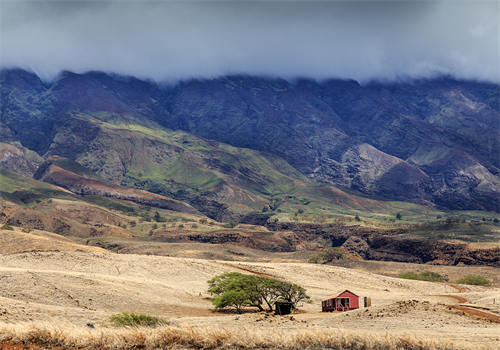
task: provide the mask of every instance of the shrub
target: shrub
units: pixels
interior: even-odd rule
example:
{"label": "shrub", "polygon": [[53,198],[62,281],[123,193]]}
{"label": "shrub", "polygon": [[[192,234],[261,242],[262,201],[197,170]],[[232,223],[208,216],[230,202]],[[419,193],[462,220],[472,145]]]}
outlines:
{"label": "shrub", "polygon": [[14,228],[12,226],[5,224],[0,228],[3,230],[12,230],[13,232]]}
{"label": "shrub", "polygon": [[153,327],[167,324],[165,321],[159,318],[147,315],[141,314],[129,313],[123,312],[125,313],[116,314],[111,316],[110,321],[114,326],[129,327],[138,327],[142,326]]}
{"label": "shrub", "polygon": [[357,221],[361,221],[360,217],[357,215],[355,217],[356,222]]}
{"label": "shrub", "polygon": [[178,227],[179,228],[184,228],[184,225],[183,224],[179,224]]}
{"label": "shrub", "polygon": [[402,215],[399,213],[396,214],[396,219],[401,220],[402,219]]}
{"label": "shrub", "polygon": [[441,282],[448,281],[447,277],[435,272],[429,271],[426,270],[419,273],[411,272],[407,272],[399,274],[398,278],[427,281],[432,282]]}
{"label": "shrub", "polygon": [[474,285],[487,286],[491,284],[491,282],[487,279],[479,275],[476,275],[470,274],[464,276],[458,280],[457,279],[457,283],[461,284]]}
{"label": "shrub", "polygon": [[156,211],[154,217],[153,216],[154,221],[159,222],[166,222],[166,219],[160,215],[158,211]]}
{"label": "shrub", "polygon": [[271,312],[275,301],[289,301],[294,307],[301,301],[309,301],[310,297],[306,294],[306,290],[302,287],[295,284],[270,278],[233,272],[228,272],[217,276],[208,281],[209,287],[208,292],[216,297],[212,298],[212,302],[218,310],[230,307],[234,307],[237,313],[241,313],[243,307],[247,306],[252,307],[257,307],[260,311],[264,311],[265,304]]}
{"label": "shrub", "polygon": [[200,225],[201,224],[206,224],[207,223],[207,219],[203,219],[205,218],[199,220]]}
{"label": "shrub", "polygon": [[493,221],[495,223],[499,223],[499,219],[498,218],[494,218]]}
{"label": "shrub", "polygon": [[226,223],[222,225],[222,227],[227,228],[233,228],[237,225],[235,223],[231,222],[227,223]]}
{"label": "shrub", "polygon": [[309,260],[310,263],[320,264],[324,264],[329,262],[333,260],[339,260],[344,258],[345,257],[345,253],[339,248],[334,247],[330,247],[326,249],[311,257]]}
{"label": "shrub", "polygon": [[132,220],[131,222],[130,220],[130,225],[131,227],[135,227],[137,225],[136,221]]}

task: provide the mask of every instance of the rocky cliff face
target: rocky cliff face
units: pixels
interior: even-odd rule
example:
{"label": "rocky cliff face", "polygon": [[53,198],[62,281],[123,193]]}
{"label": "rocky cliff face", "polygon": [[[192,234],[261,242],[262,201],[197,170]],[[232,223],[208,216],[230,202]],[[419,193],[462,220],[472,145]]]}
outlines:
{"label": "rocky cliff face", "polygon": [[[160,125],[231,145],[271,153],[284,159],[303,174],[316,181],[346,187],[380,198],[435,204],[449,209],[482,209],[499,211],[500,185],[500,107],[500,85],[462,81],[447,78],[392,84],[374,83],[362,86],[356,82],[333,80],[320,83],[307,80],[292,82],[282,80],[243,76],[234,76],[215,79],[186,81],[167,88],[148,82],[96,72],[84,74],[64,73],[54,82],[44,85],[36,75],[20,70],[3,70],[1,74],[1,98],[0,134],[8,142],[18,142],[41,155],[50,154],[81,158],[85,165],[113,177],[124,176],[119,166],[126,167],[125,163],[108,168],[92,159],[83,159],[81,148],[98,147],[94,141],[102,129],[85,121],[86,116],[107,121],[111,120],[148,126]],[[115,142],[106,146],[115,159],[125,159],[128,151]],[[98,154],[99,150],[93,148],[91,154]]]}
{"label": "rocky cliff face", "polygon": [[334,247],[342,247],[348,254],[369,260],[378,260],[449,265],[465,264],[470,265],[486,265],[500,267],[500,248],[496,247],[487,249],[473,248],[464,243],[452,243],[441,241],[402,238],[401,235],[410,232],[405,229],[395,229],[385,230],[356,226],[346,226],[342,224],[332,224],[326,225],[291,223],[270,223],[266,225],[270,230],[278,232],[284,230],[293,232],[299,240],[309,241],[322,237],[328,240]]}

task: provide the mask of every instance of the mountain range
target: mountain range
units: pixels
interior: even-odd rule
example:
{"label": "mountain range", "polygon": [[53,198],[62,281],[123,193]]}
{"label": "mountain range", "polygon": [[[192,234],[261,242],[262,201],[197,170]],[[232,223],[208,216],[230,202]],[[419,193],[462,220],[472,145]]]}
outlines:
{"label": "mountain range", "polygon": [[227,220],[253,212],[295,211],[302,207],[315,213],[369,211],[394,212],[403,206],[414,208],[426,207],[441,210],[477,210],[500,211],[500,86],[492,83],[457,80],[449,77],[403,82],[373,82],[362,85],[355,81],[343,80],[316,81],[304,79],[289,81],[277,78],[238,75],[207,79],[195,79],[166,84],[100,72],[77,73],[63,72],[52,82],[44,82],[34,73],[19,69],[3,69],[0,74],[1,93],[0,136],[0,166],[20,175],[58,185],[78,194],[96,194],[151,203],[190,212],[198,211],[213,218]]}

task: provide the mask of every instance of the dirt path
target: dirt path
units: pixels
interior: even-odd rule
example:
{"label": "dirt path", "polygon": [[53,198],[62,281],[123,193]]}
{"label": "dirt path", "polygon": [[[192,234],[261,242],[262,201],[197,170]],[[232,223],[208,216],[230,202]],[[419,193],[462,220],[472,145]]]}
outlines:
{"label": "dirt path", "polygon": [[234,268],[254,274],[262,277],[266,277],[275,279],[279,279],[277,276],[263,272],[256,270],[252,269],[248,267],[241,266],[240,264],[220,263],[222,265]]}
{"label": "dirt path", "polygon": [[447,284],[447,285],[455,289],[459,293],[463,293],[469,291],[470,289],[466,287],[457,285],[456,284],[448,283]]}
{"label": "dirt path", "polygon": [[[488,321],[495,323],[500,323],[500,316],[486,311],[482,311],[475,308],[471,306],[463,305],[449,305],[450,308],[460,311],[467,315]],[[463,304],[468,302],[467,298],[461,296],[453,295],[445,294],[447,295],[434,295],[432,296],[444,297],[448,298],[453,299],[459,304]],[[455,289],[459,293],[463,293],[469,291],[470,289],[466,287],[448,283],[449,286]]]}
{"label": "dirt path", "polygon": [[463,304],[468,302],[468,299],[467,299],[463,297],[454,295],[443,294],[441,295],[430,295],[432,296],[448,298],[453,299],[458,303]]}
{"label": "dirt path", "polygon": [[493,314],[489,312],[482,311],[463,305],[450,305],[451,308],[457,310],[461,311],[465,314],[495,323],[500,323],[500,316],[498,315]]}

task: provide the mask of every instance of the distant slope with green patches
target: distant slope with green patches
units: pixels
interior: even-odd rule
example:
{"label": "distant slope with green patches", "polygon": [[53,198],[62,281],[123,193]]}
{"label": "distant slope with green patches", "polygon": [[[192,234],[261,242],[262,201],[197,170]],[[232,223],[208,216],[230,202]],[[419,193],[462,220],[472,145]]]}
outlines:
{"label": "distant slope with green patches", "polygon": [[[189,202],[202,212],[216,219],[229,221],[236,220],[245,213],[263,211],[273,215],[290,217],[299,210],[305,215],[332,217],[361,215],[381,218],[394,215],[401,210],[412,218],[433,210],[414,204],[375,200],[348,193],[330,185],[316,183],[303,175],[282,159],[274,155],[203,139],[181,131],[172,131],[157,125],[153,128],[120,120],[114,120],[105,114],[79,113],[72,116],[73,122],[79,128],[65,129],[56,134],[47,155],[64,155],[71,158],[106,181],[124,186],[143,189]],[[90,140],[86,140],[75,147],[75,139],[79,139],[79,130],[93,129],[95,136]]]}
{"label": "distant slope with green patches", "polygon": [[[349,216],[392,217],[398,213],[410,219],[439,214],[434,208],[499,211],[500,192],[498,144],[500,113],[494,98],[500,97],[500,87],[493,84],[458,81],[448,78],[393,84],[374,83],[363,86],[353,81],[333,80],[321,83],[305,80],[293,82],[259,77],[235,76],[180,82],[171,86],[161,86],[152,82],[98,72],[79,74],[64,71],[54,82],[44,83],[33,73],[15,69],[1,71],[0,136],[8,156],[2,166],[29,175],[44,157],[57,156],[77,162],[99,181],[145,190],[186,202],[213,218],[232,222],[248,212],[266,212],[279,217],[295,218],[302,214],[311,216]],[[6,150],[12,146],[19,148],[14,152]]]}

